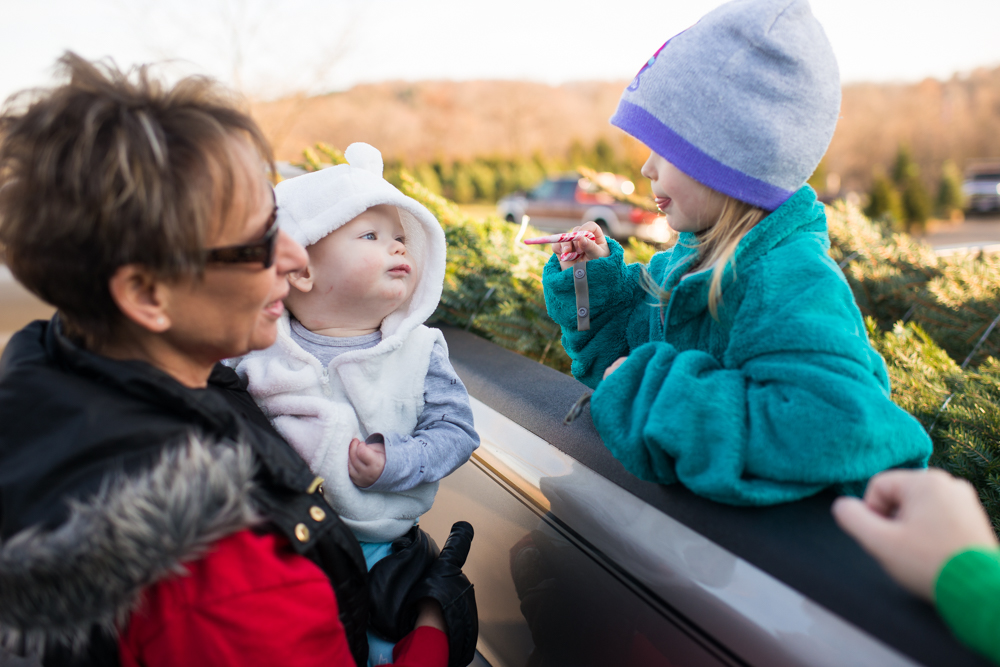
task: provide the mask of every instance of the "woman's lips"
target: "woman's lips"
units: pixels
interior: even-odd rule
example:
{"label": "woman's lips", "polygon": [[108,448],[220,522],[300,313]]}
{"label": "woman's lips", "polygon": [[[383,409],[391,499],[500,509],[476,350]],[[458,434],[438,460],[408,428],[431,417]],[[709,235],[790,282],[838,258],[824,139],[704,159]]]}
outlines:
{"label": "woman's lips", "polygon": [[655,202],[660,211],[663,212],[670,204],[672,200],[668,197],[656,197]]}

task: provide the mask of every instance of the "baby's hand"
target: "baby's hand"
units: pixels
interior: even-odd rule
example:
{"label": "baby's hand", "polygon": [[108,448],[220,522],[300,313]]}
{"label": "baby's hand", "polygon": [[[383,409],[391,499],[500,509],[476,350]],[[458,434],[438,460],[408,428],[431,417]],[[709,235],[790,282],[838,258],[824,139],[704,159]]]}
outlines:
{"label": "baby's hand", "polygon": [[377,442],[366,443],[357,438],[353,438],[349,446],[349,452],[348,463],[350,480],[360,488],[367,488],[379,479],[384,469],[386,460],[384,443]]}
{"label": "baby's hand", "polygon": [[[594,241],[581,237],[569,242],[552,244],[552,250],[557,254],[573,251],[582,252],[588,260],[607,257],[610,253],[606,239],[602,230],[596,222],[589,221],[578,227],[574,227],[571,231],[590,231],[596,236]],[[560,265],[563,270],[571,266],[576,262],[561,262]]]}

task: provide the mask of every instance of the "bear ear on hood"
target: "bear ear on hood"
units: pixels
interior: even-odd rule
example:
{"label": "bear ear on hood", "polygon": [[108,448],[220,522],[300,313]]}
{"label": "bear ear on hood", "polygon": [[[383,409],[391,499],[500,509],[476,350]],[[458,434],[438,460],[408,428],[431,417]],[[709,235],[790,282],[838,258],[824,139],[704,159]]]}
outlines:
{"label": "bear ear on hood", "polygon": [[378,176],[382,177],[384,165],[382,156],[379,150],[369,144],[361,142],[357,142],[348,146],[344,153],[344,156],[350,166],[356,168],[365,170]]}

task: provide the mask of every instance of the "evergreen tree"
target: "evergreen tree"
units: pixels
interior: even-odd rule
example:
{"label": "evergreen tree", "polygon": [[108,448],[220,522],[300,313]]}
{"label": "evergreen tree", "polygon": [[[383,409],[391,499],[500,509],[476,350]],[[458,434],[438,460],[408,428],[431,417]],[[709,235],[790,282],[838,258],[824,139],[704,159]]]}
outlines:
{"label": "evergreen tree", "polygon": [[512,162],[513,180],[515,184],[515,190],[520,191],[526,191],[535,187],[544,177],[544,173],[533,160],[517,159]]}
{"label": "evergreen tree", "polygon": [[414,168],[413,177],[427,188],[428,190],[436,195],[441,195],[442,189],[440,178],[437,171],[430,165],[426,163],[423,163]]}
{"label": "evergreen tree", "polygon": [[460,162],[456,162],[453,167],[452,197],[455,202],[462,204],[470,203],[476,199],[476,190],[470,172],[469,166]]}
{"label": "evergreen tree", "polygon": [[455,200],[454,183],[454,174],[453,163],[445,161],[441,159],[435,159],[429,164],[437,175],[441,188],[439,193],[443,196],[452,200]]}
{"label": "evergreen tree", "polygon": [[909,180],[919,177],[919,167],[913,159],[909,147],[903,144],[898,147],[897,153],[891,174],[893,180],[897,187],[903,188]]}
{"label": "evergreen tree", "polygon": [[604,137],[600,137],[595,143],[593,148],[591,161],[587,165],[599,171],[615,171],[616,166],[614,150],[609,141]]}
{"label": "evergreen tree", "polygon": [[902,230],[903,212],[900,194],[883,172],[876,172],[874,176],[868,199],[868,204],[864,211],[865,215],[872,219],[881,222],[890,229]]}
{"label": "evergreen tree", "polygon": [[963,190],[963,179],[960,171],[954,161],[948,160],[943,164],[936,202],[937,213],[945,218],[950,218],[962,212],[965,206]]}
{"label": "evergreen tree", "polygon": [[509,161],[504,160],[495,162],[494,170],[496,175],[496,194],[498,198],[517,191],[520,185],[518,177],[513,166]]}
{"label": "evergreen tree", "polygon": [[571,144],[567,154],[568,163],[571,169],[575,169],[578,165],[590,166],[590,160],[586,150],[583,145],[578,139],[574,139]]}
{"label": "evergreen tree", "polygon": [[472,184],[475,190],[475,199],[482,201],[493,202],[497,200],[497,175],[492,167],[479,160],[475,160],[470,167],[470,176]]}
{"label": "evergreen tree", "polygon": [[390,159],[384,160],[383,177],[391,184],[398,188],[401,184],[401,173],[403,170],[403,163],[398,159]]}
{"label": "evergreen tree", "polygon": [[908,233],[922,231],[931,212],[931,202],[930,197],[920,177],[919,167],[913,159],[909,147],[904,144],[899,146],[892,170],[892,179],[900,196],[901,208],[901,218]]}
{"label": "evergreen tree", "polygon": [[991,357],[976,370],[964,370],[916,324],[896,324],[891,331],[884,334],[869,320],[869,332],[871,341],[886,362],[892,386],[892,398],[898,405],[918,419],[931,436],[934,446],[930,464],[970,481],[975,487],[991,519],[995,531],[1000,532],[1000,363]]}
{"label": "evergreen tree", "polygon": [[906,181],[902,193],[902,204],[908,233],[922,232],[930,215],[932,206],[929,194],[923,183],[919,177],[911,177]]}

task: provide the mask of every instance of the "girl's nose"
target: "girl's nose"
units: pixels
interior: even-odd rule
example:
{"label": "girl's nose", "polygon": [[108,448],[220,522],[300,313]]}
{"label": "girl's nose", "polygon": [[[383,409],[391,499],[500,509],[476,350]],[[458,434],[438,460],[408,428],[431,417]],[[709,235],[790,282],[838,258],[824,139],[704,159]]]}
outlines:
{"label": "girl's nose", "polygon": [[656,180],[656,174],[652,152],[643,165],[640,171],[641,175],[650,180]]}

